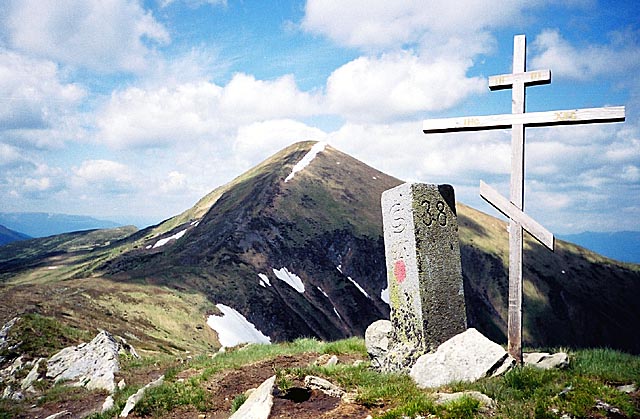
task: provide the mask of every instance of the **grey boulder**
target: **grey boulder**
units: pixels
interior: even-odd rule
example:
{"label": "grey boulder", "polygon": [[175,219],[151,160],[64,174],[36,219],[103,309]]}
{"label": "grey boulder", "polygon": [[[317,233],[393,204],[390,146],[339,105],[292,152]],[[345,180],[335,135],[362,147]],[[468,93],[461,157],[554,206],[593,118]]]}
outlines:
{"label": "grey boulder", "polygon": [[410,375],[420,388],[434,388],[457,381],[472,382],[484,377],[500,375],[508,370],[515,364],[515,360],[499,345],[493,342],[484,336],[474,328],[469,328],[464,332],[455,336],[441,344],[435,352],[421,355],[411,369]]}

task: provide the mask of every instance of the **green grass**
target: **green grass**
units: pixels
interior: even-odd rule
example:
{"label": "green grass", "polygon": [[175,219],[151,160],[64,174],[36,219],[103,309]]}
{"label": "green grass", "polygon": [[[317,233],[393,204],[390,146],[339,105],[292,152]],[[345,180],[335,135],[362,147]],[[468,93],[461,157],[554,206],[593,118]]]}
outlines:
{"label": "green grass", "polygon": [[[638,417],[640,412],[628,395],[616,390],[612,384],[639,383],[640,358],[615,351],[598,349],[577,351],[571,354],[572,364],[567,370],[541,370],[530,367],[517,367],[502,377],[482,379],[474,383],[456,383],[437,390],[450,392],[454,391],[477,390],[496,400],[496,407],[488,411],[475,399],[467,396],[441,406],[434,402],[433,390],[420,390],[408,376],[399,374],[380,374],[369,369],[367,362],[359,365],[341,364],[326,367],[311,364],[305,367],[276,369],[277,384],[283,391],[308,375],[316,375],[327,379],[354,394],[356,402],[377,412],[376,417],[386,419],[434,415],[442,419],[497,418],[556,418],[565,413],[573,417],[591,417],[598,414],[595,407],[598,400],[617,407],[628,417]],[[293,342],[274,345],[251,345],[211,357],[198,357],[189,364],[190,368],[199,370],[200,374],[182,382],[173,381],[180,367],[175,365],[169,368],[165,384],[150,391],[136,409],[138,415],[158,415],[168,412],[180,405],[189,405],[201,411],[207,411],[206,395],[202,389],[203,383],[216,372],[233,369],[280,356],[307,353],[366,356],[363,339],[353,338],[336,342],[326,343],[311,339],[299,339]],[[233,411],[245,401],[245,395],[238,395],[233,402]]]}
{"label": "green grass", "polygon": [[205,390],[199,384],[199,380],[195,379],[192,379],[181,382],[176,381],[170,382],[165,382],[160,386],[148,389],[140,402],[136,404],[135,411],[138,415],[144,416],[151,415],[159,415],[166,412],[169,412],[179,406],[192,406],[201,411],[206,411],[208,404]]}
{"label": "green grass", "polygon": [[[331,366],[319,366],[312,363],[303,367],[274,369],[277,384],[283,391],[308,375],[316,375],[327,379],[354,395],[355,402],[370,409],[374,418],[392,419],[433,415],[441,419],[500,418],[523,418],[558,419],[563,413],[575,418],[592,417],[606,417],[606,413],[596,410],[595,405],[600,401],[616,407],[628,418],[640,418],[640,408],[629,395],[614,388],[620,384],[640,383],[640,357],[606,349],[590,349],[571,352],[571,366],[564,370],[541,370],[530,367],[517,367],[501,377],[482,379],[474,383],[454,383],[438,389],[420,390],[406,374],[380,374],[370,369],[368,361],[357,365],[342,363]],[[299,339],[292,342],[272,345],[252,345],[232,349],[214,356],[199,356],[182,365],[170,356],[124,360],[122,367],[127,374],[153,366],[165,372],[165,383],[148,391],[134,410],[137,415],[151,417],[166,416],[182,405],[206,413],[210,408],[210,398],[206,389],[209,380],[218,372],[238,369],[244,366],[286,355],[294,356],[306,353],[346,356],[352,355],[367,359],[363,339],[354,338],[327,343],[312,339]],[[468,390],[480,391],[493,399],[497,405],[490,409],[471,397],[464,397],[440,406],[434,402],[434,391],[454,392]],[[140,387],[133,385],[115,393],[115,408],[103,414],[93,414],[92,419],[114,418],[123,408],[127,398]],[[62,386],[55,386],[45,390],[42,400],[48,402],[76,396],[82,392]],[[16,416],[18,411],[8,402],[0,400],[0,419]],[[246,399],[245,394],[238,394],[232,402],[232,411],[237,410]],[[190,378],[178,380],[181,372],[189,368]]]}
{"label": "green grass", "polygon": [[636,385],[640,384],[640,357],[635,356],[617,351],[608,349],[587,349],[579,352],[574,364],[573,369],[579,374],[599,379],[605,382],[615,384],[626,384],[635,383]]}
{"label": "green grass", "polygon": [[572,362],[567,370],[542,370],[531,367],[517,367],[501,377],[481,380],[475,383],[459,383],[450,387],[454,391],[475,390],[485,393],[499,404],[494,413],[494,418],[557,418],[552,409],[568,414],[573,417],[591,417],[594,413],[597,399],[618,408],[629,417],[638,417],[640,410],[633,403],[630,396],[619,391],[612,385],[635,383],[640,379],[640,358],[616,351],[604,349],[578,350],[571,354]]}
{"label": "green grass", "polygon": [[247,396],[243,393],[235,397],[233,401],[232,400],[231,411],[232,414],[236,412],[242,405],[247,400]]}
{"label": "green grass", "polygon": [[[274,358],[284,355],[293,355],[312,352],[316,353],[341,354],[366,352],[363,341],[359,339],[351,339],[330,343],[326,343],[313,339],[298,339],[292,342],[273,345],[255,344],[221,353],[212,358],[208,356],[199,356],[193,359],[187,366],[192,369],[199,370],[200,374],[184,381],[174,381],[181,367],[176,365],[166,366],[165,383],[147,391],[135,410],[136,414],[157,416],[170,411],[179,406],[192,406],[200,411],[206,411],[208,406],[206,394],[202,385],[214,374],[220,371],[237,369],[249,364]],[[149,361],[131,361],[126,369],[134,369],[136,364],[148,364]],[[162,362],[168,362],[166,358]]]}
{"label": "green grass", "polygon": [[59,350],[65,347],[78,344],[83,341],[91,340],[93,338],[87,332],[64,325],[55,318],[43,316],[35,313],[30,313],[21,316],[19,321],[10,329],[7,339],[11,344],[20,344],[14,347],[11,345],[1,351],[0,355],[11,358],[20,354],[26,354],[33,358],[44,357],[49,357]]}

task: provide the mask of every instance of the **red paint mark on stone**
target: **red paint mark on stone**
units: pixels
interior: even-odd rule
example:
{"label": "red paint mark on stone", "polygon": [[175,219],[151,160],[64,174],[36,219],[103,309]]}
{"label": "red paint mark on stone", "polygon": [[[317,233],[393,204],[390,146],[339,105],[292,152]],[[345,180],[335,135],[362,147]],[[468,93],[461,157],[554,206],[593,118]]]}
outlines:
{"label": "red paint mark on stone", "polygon": [[405,279],[406,277],[406,267],[404,262],[401,258],[400,260],[396,261],[394,267],[394,275],[398,283],[402,283]]}

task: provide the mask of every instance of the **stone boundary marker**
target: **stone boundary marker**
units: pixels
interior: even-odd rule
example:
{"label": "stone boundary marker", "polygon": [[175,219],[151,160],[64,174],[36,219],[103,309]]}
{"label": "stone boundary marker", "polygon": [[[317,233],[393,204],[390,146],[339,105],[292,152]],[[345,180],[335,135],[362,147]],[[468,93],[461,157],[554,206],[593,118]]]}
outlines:
{"label": "stone boundary marker", "polygon": [[382,193],[382,203],[385,252],[391,311],[391,321],[393,325],[394,341],[412,346],[423,352],[433,351],[442,343],[466,329],[466,316],[454,191],[452,185],[437,185],[417,183],[406,183]]}

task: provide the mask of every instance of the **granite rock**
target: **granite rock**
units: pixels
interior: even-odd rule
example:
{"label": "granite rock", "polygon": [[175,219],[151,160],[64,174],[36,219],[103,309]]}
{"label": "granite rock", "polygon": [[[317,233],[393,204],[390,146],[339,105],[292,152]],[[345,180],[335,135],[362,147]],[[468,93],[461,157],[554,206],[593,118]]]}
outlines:
{"label": "granite rock", "polygon": [[233,415],[228,419],[268,419],[273,405],[273,392],[276,376],[274,375],[261,384],[257,389],[253,391],[247,399]]}
{"label": "granite rock", "polygon": [[440,345],[435,353],[431,353],[420,356],[411,369],[410,375],[420,388],[430,388],[442,386],[456,381],[473,382],[483,377],[497,375],[505,372],[515,364],[515,360],[499,345],[489,340],[474,328],[470,328],[466,331],[453,337]]}

